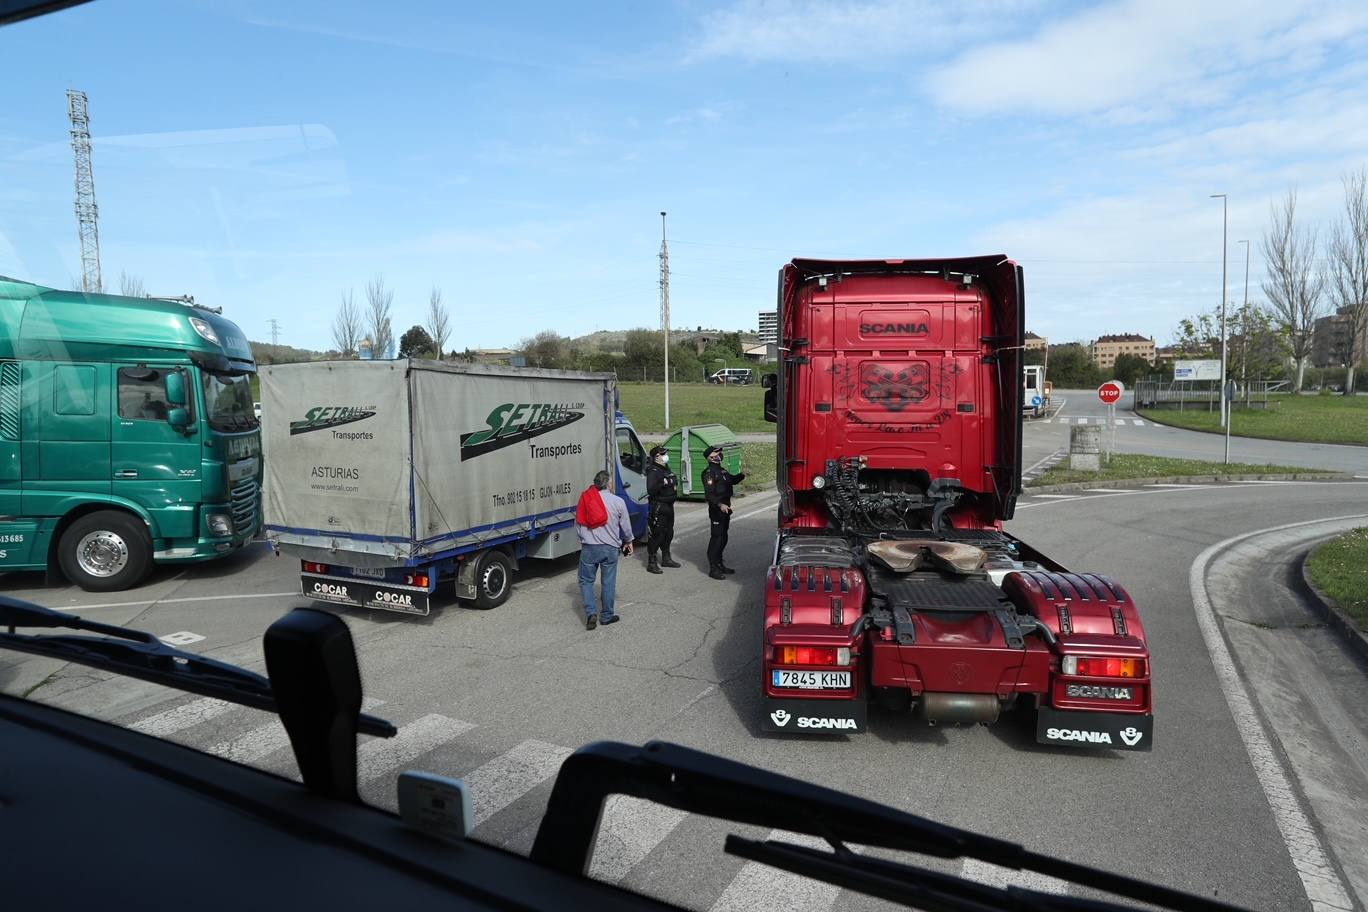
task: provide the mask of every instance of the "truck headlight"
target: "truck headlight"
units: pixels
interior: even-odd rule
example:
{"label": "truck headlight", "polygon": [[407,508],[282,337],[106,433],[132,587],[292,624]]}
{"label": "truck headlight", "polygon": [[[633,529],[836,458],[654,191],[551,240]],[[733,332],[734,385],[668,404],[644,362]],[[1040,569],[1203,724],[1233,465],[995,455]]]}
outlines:
{"label": "truck headlight", "polygon": [[208,527],[212,534],[220,536],[228,536],[232,534],[233,530],[233,524],[230,515],[217,513],[215,514],[208,514],[206,518]]}
{"label": "truck headlight", "polygon": [[814,475],[811,481],[812,488],[820,490],[826,486],[826,480],[824,476],[819,474],[820,475]]}
{"label": "truck headlight", "polygon": [[221,345],[220,340],[214,328],[206,321],[197,317],[190,317],[189,321],[193,329],[204,339],[214,345]]}

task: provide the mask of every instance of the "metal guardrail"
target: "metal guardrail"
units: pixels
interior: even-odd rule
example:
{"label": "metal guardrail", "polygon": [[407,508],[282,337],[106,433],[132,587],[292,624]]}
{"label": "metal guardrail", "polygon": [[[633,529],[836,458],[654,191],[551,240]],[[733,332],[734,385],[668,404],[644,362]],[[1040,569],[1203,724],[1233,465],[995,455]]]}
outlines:
{"label": "metal guardrail", "polygon": [[[1220,381],[1177,381],[1151,378],[1137,381],[1135,387],[1136,408],[1173,408],[1181,411],[1190,407],[1214,411],[1219,409]],[[1276,407],[1277,403],[1272,398],[1274,394],[1289,391],[1290,380],[1255,380],[1237,384],[1234,401],[1235,407],[1262,408]]]}

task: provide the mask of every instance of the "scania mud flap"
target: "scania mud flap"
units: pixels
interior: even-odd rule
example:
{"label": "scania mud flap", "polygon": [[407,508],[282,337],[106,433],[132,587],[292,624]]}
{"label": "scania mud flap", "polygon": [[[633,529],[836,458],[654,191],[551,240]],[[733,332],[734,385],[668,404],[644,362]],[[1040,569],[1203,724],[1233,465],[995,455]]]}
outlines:
{"label": "scania mud flap", "polygon": [[1149,715],[1078,711],[1062,711],[1042,706],[1037,715],[1037,743],[1077,747],[1140,751],[1152,751],[1153,731],[1153,716]]}
{"label": "scania mud flap", "polygon": [[823,734],[842,734],[862,732],[866,729],[866,703],[865,699],[835,700],[814,700],[765,698],[762,702],[762,730],[769,733],[783,733],[812,735]]}
{"label": "scania mud flap", "polygon": [[302,594],[312,599],[330,603],[393,611],[423,616],[429,615],[430,600],[428,591],[419,588],[372,582],[349,578],[302,574],[301,579]]}

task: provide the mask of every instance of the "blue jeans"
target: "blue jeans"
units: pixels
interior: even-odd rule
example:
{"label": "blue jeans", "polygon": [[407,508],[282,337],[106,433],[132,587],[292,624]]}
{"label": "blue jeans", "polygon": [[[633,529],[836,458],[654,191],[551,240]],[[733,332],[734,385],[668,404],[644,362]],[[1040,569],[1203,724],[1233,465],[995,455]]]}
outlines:
{"label": "blue jeans", "polygon": [[[588,544],[581,547],[578,576],[586,618],[598,614],[601,620],[606,620],[614,616],[615,588],[619,554],[618,548],[610,545]],[[602,607],[600,611],[596,602],[594,588],[596,573],[601,570],[602,576]]]}

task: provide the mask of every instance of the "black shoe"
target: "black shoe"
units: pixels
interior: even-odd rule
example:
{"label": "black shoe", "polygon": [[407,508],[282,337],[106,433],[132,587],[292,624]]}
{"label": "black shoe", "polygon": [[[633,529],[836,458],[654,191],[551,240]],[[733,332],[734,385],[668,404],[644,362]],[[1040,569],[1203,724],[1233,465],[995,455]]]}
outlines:
{"label": "black shoe", "polygon": [[653,558],[648,561],[647,572],[658,574],[663,573],[658,562]]}
{"label": "black shoe", "polygon": [[621,618],[621,614],[615,614],[601,622],[605,626],[613,624],[618,622]]}
{"label": "black shoe", "polygon": [[683,565],[676,561],[667,553],[664,553],[659,563],[660,566],[668,568],[679,568]]}
{"label": "black shoe", "polygon": [[733,574],[737,572],[735,569],[721,565],[720,570],[725,574]]}
{"label": "black shoe", "polygon": [[715,568],[710,570],[709,575],[712,579],[720,580],[724,580],[727,578],[725,574],[721,569]]}
{"label": "black shoe", "polygon": [[598,614],[587,616],[585,624],[586,630],[594,630],[598,625]]}

